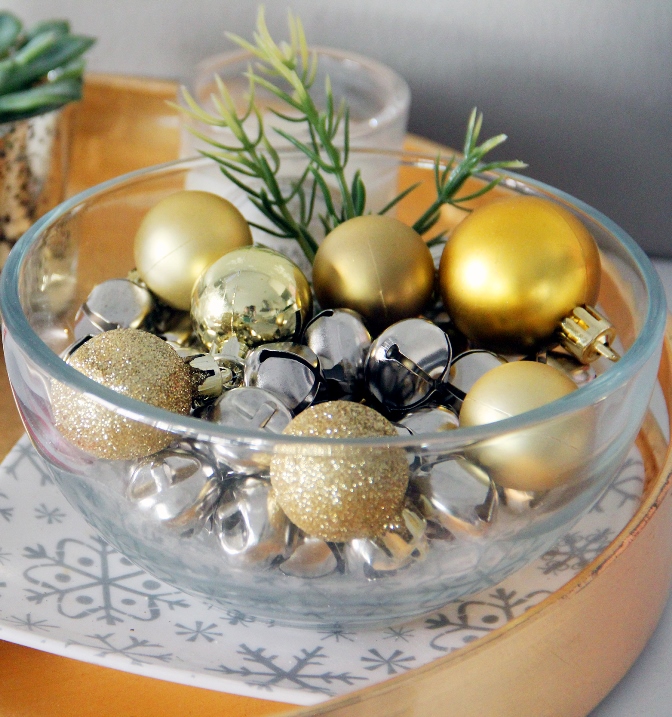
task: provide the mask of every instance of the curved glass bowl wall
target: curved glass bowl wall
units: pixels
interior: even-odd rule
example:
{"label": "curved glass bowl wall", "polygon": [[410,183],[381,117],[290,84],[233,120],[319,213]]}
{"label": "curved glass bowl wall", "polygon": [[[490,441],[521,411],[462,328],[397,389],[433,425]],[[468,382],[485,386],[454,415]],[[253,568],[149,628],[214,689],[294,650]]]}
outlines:
{"label": "curved glass bowl wall", "polygon": [[[93,286],[106,279],[124,276],[133,266],[133,236],[145,212],[165,196],[184,187],[206,188],[228,197],[248,215],[250,207],[241,192],[227,183],[209,160],[187,160],[144,170],[106,183],[66,201],[36,224],[18,244],[3,272],[0,296],[7,367],[17,404],[28,433],[65,496],[112,545],[155,576],[186,591],[230,607],[300,625],[365,624],[404,619],[436,609],[451,600],[494,584],[539,555],[571,527],[604,491],[634,442],[655,383],[665,321],[665,301],[660,281],[643,253],[621,229],[587,205],[541,184],[510,176],[498,192],[521,192],[547,197],[569,208],[585,222],[600,247],[605,272],[599,303],[617,328],[624,357],[595,380],[565,398],[525,414],[486,426],[413,437],[341,441],[341,446],[404,449],[420,480],[429,480],[433,491],[455,516],[455,528],[449,536],[430,540],[426,557],[384,577],[367,575],[355,559],[343,571],[315,579],[292,578],[276,568],[243,566],[226,558],[215,535],[206,529],[184,538],[179,530],[151,520],[126,497],[132,461],[97,460],[69,443],[54,426],[51,397],[54,385],[62,383],[136,422],[155,426],[210,455],[228,456],[229,463],[252,463],[265,467],[273,454],[287,449],[309,456],[331,451],[335,443],[226,429],[194,418],[177,416],[129,399],[98,385],[64,363],[57,355],[70,343],[74,314]],[[483,505],[493,503],[479,478],[464,470],[465,460],[492,446],[533,440],[538,434],[561,432],[568,423],[585,426],[585,447],[566,465],[557,468],[567,474],[567,483],[544,493],[525,494],[499,489],[491,519],[482,521]],[[398,217],[413,221],[419,196],[431,197],[433,183],[431,158],[356,152],[350,162],[378,166],[382,189],[372,201],[381,206],[391,193],[419,180],[424,184],[398,208]],[[447,229],[455,221],[454,210],[447,209],[442,219]]]}

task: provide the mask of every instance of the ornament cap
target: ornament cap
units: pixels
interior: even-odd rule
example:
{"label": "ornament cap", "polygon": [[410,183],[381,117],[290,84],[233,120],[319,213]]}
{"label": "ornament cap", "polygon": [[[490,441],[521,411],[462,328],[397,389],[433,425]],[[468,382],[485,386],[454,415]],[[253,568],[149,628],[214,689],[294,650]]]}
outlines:
{"label": "ornament cap", "polygon": [[614,326],[592,306],[579,306],[574,309],[571,314],[562,321],[559,332],[561,345],[581,362],[587,364],[601,357],[606,358],[613,362],[619,361],[620,356],[610,345],[616,335]]}

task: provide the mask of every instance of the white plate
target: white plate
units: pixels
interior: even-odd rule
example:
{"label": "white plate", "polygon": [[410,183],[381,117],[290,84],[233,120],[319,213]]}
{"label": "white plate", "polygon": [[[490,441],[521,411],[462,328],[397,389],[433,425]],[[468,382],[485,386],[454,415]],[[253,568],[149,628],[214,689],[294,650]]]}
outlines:
{"label": "white plate", "polygon": [[640,457],[634,448],[610,489],[587,515],[546,555],[496,586],[466,600],[456,601],[437,613],[400,626],[366,630],[311,631],[284,627],[234,611],[212,606],[155,580],[106,544],[68,504],[46,473],[41,461],[24,436],[0,466],[0,638],[64,656],[148,676],[221,691],[308,706],[418,667],[479,638],[520,614],[566,583],[608,545],[633,515],[640,501],[644,472]]}

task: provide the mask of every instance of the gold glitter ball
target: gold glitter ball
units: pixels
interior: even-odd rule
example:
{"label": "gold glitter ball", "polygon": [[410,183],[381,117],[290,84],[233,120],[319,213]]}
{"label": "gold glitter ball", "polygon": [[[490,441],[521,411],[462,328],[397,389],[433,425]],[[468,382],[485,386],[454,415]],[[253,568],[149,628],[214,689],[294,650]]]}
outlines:
{"label": "gold glitter ball", "polygon": [[[69,359],[70,365],[88,377],[106,387],[137,400],[183,415],[190,413],[192,391],[190,370],[174,350],[158,337],[143,331],[132,329],[118,329],[97,335],[78,348]],[[174,439],[170,433],[121,415],[62,383],[55,383],[52,388],[52,405],[55,423],[60,432],[75,445],[98,458],[111,459],[129,459],[149,455],[167,446]]]}
{"label": "gold glitter ball", "polygon": [[397,432],[390,422],[371,408],[347,401],[333,401],[308,408],[291,421],[284,431],[286,435],[334,439],[334,445],[278,445],[271,464],[271,480],[278,502],[292,522],[308,534],[328,541],[341,542],[357,538],[373,538],[385,532],[386,526],[398,517],[403,507],[408,481],[408,464],[402,448],[344,445],[338,439],[395,436]]}

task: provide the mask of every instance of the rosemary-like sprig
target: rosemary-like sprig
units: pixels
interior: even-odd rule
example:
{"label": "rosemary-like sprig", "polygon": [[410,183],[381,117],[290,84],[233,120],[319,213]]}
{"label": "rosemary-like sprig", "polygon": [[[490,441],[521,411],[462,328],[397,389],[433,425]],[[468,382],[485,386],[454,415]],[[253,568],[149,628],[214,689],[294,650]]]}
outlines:
{"label": "rosemary-like sprig", "polygon": [[[206,124],[230,129],[237,144],[224,144],[194,129],[190,130],[214,149],[201,153],[217,162],[225,176],[246,192],[251,201],[273,225],[274,229],[252,223],[257,227],[275,236],[297,240],[310,262],[314,259],[319,244],[309,228],[314,215],[317,193],[321,196],[325,211],[319,217],[325,234],[346,220],[366,213],[366,190],[359,171],[354,172],[352,181],[348,183],[345,170],[350,154],[348,107],[343,104],[336,106],[328,76],[325,83],[326,104],[323,110],[318,109],[311,95],[317,69],[317,53],[309,50],[300,20],[289,15],[290,42],[277,44],[268,32],[262,7],[259,12],[252,43],[229,33],[231,39],[255,58],[255,65],[250,64],[246,73],[249,85],[248,103],[240,116],[228,90],[220,78],[216,76],[217,94],[211,95],[216,115],[201,108],[185,88],[181,90],[187,106],[183,110],[194,119]],[[455,197],[466,180],[476,173],[500,169],[516,169],[527,166],[517,160],[481,163],[486,154],[506,140],[506,135],[499,135],[477,145],[483,117],[474,108],[469,120],[464,146],[464,156],[459,160],[454,154],[447,163],[437,156],[434,170],[437,198],[412,226],[423,235],[439,220],[441,206],[447,203],[458,206],[487,192],[502,180],[499,176],[467,196]],[[309,138],[303,141],[285,130],[273,128],[274,132],[295,147],[308,160],[304,171],[288,185],[280,179],[281,157],[267,136],[261,111],[255,101],[255,87],[262,87],[276,97],[285,109],[266,108],[281,120],[306,126]],[[410,186],[379,211],[385,214],[415,188]],[[336,185],[336,201],[326,176],[331,176]],[[254,129],[250,132],[248,120],[253,117]],[[441,234],[432,241],[443,240]]]}

